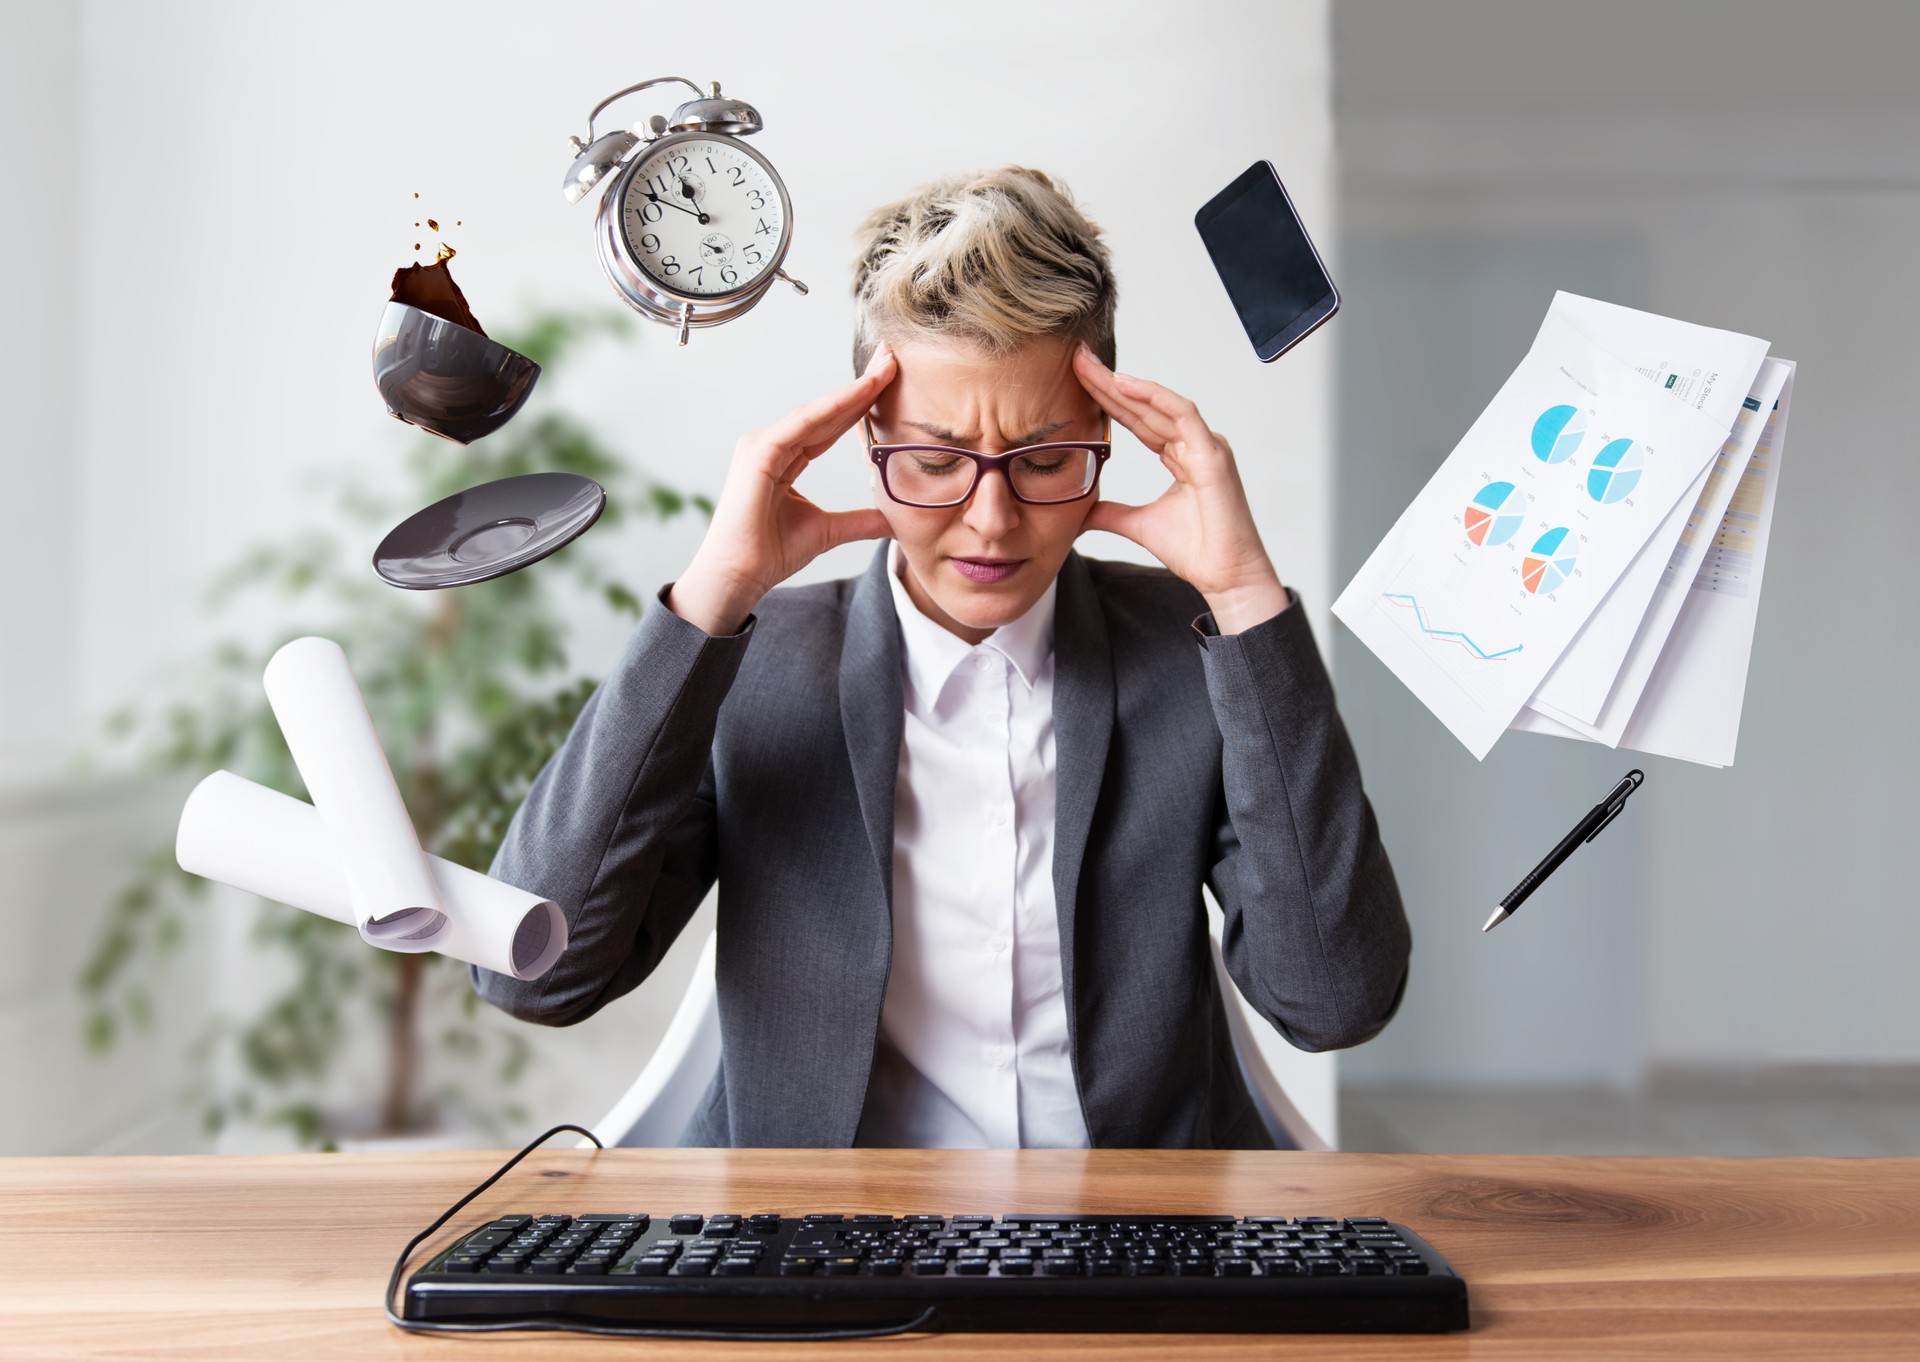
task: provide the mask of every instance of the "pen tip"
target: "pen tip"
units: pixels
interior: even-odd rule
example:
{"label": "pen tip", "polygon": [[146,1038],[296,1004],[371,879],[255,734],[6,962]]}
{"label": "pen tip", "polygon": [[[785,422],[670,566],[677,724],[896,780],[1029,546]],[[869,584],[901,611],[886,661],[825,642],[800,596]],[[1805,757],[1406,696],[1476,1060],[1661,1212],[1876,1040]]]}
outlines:
{"label": "pen tip", "polygon": [[1511,915],[1505,907],[1496,907],[1492,914],[1482,928],[1483,932],[1487,932]]}

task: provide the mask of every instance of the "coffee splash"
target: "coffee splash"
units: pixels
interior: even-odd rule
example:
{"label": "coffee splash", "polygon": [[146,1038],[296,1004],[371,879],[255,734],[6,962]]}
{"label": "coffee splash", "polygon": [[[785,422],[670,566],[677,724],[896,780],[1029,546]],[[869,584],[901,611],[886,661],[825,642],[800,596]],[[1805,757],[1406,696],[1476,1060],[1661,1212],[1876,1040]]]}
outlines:
{"label": "coffee splash", "polygon": [[414,264],[402,267],[393,275],[391,300],[410,306],[482,335],[486,334],[472,313],[461,291],[450,273],[449,262],[457,253],[442,242],[435,261],[428,265]]}

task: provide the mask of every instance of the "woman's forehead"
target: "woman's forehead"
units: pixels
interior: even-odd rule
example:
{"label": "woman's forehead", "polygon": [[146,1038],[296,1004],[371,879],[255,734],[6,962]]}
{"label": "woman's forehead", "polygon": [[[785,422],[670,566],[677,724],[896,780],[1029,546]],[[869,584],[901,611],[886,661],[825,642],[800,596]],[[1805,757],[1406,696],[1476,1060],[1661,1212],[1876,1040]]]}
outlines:
{"label": "woman's forehead", "polygon": [[1064,424],[1082,417],[1091,404],[1073,371],[1071,344],[1057,340],[1041,340],[999,357],[974,348],[918,341],[895,345],[900,373],[882,396],[882,406],[892,419],[929,438],[960,445],[995,437],[1018,443],[1044,439]]}

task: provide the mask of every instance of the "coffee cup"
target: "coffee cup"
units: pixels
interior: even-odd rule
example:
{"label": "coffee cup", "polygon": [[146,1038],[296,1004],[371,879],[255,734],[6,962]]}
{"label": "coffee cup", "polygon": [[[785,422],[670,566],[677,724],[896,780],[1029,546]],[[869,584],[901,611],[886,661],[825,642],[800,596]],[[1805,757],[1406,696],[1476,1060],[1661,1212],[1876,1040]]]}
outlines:
{"label": "coffee cup", "polygon": [[389,301],[382,314],[373,352],[375,384],[390,414],[431,433],[464,445],[494,432],[514,416],[530,395],[541,369],[537,363],[477,331],[400,301]]}

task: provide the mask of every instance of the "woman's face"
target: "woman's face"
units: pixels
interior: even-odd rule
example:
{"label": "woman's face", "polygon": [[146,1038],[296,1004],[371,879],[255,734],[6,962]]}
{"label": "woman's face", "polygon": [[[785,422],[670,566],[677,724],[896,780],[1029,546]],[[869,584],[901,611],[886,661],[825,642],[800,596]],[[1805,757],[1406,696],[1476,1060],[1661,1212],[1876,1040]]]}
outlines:
{"label": "woman's face", "polygon": [[[967,502],[938,510],[904,506],[888,497],[874,468],[872,494],[901,549],[905,589],[922,612],[971,644],[1025,614],[1054,579],[1098,494],[1050,506],[1018,502],[1001,472],[986,473]],[[994,454],[1034,443],[1102,438],[1103,414],[1073,375],[1073,341],[1046,337],[997,360],[972,348],[914,340],[893,344],[899,371],[872,408],[873,438],[882,443],[930,442]]]}

